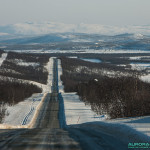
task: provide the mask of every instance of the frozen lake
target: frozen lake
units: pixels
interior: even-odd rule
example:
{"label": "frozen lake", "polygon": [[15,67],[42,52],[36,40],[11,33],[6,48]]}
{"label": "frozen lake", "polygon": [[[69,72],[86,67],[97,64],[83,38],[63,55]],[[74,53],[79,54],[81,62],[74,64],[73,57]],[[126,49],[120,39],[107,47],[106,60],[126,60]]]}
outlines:
{"label": "frozen lake", "polygon": [[95,63],[100,63],[103,62],[99,59],[95,59],[87,58],[79,58],[82,60]]}

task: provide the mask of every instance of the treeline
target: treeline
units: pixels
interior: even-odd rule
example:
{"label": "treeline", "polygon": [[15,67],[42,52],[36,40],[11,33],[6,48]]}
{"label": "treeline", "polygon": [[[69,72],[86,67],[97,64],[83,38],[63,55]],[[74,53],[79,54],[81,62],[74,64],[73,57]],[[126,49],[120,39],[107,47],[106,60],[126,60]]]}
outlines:
{"label": "treeline", "polygon": [[[75,68],[80,68],[84,66],[90,68],[98,67],[99,64],[91,63],[84,62],[77,59],[61,58],[63,70],[63,75],[61,76],[64,86],[66,92],[77,92],[81,99],[86,103],[90,104],[92,109],[97,113],[100,114],[108,114],[111,118],[128,117],[142,116],[146,115],[150,115],[150,84],[148,83],[143,82],[139,80],[138,76],[141,72],[132,71],[128,71],[130,72],[130,76],[120,76],[120,74],[114,77],[109,77],[102,74],[87,73],[86,70],[79,71]],[[113,70],[115,69],[110,66],[109,67]],[[104,69],[105,65],[101,67]]]}
{"label": "treeline", "polygon": [[120,74],[128,75],[133,76],[137,76],[142,74],[141,72],[134,70],[127,70],[123,67],[122,66],[118,66],[106,63],[94,63],[88,62],[78,59],[62,57],[60,57],[63,70],[63,74],[61,77],[62,82],[63,80],[64,87],[66,92],[72,92],[77,90],[77,86],[75,86],[79,83],[85,83],[96,78],[96,79],[100,79],[104,78],[106,74],[104,72],[110,71],[108,72],[113,72],[118,73],[113,76],[118,77],[120,77]]}
{"label": "treeline", "polygon": [[0,83],[0,124],[5,115],[7,115],[7,114],[6,110],[7,111],[5,106],[8,105],[13,105],[17,104],[17,103],[22,101],[31,96],[32,94],[37,93],[41,93],[42,91],[42,89],[36,86],[35,85],[20,81],[20,80],[15,79],[11,79],[4,77],[3,79],[1,76]]}
{"label": "treeline", "polygon": [[47,55],[41,54],[27,53],[21,53],[13,52],[9,52],[7,58],[8,60],[19,59],[20,59],[26,62],[31,62],[40,63],[40,65],[46,65],[46,64],[49,60],[49,56]]}
{"label": "treeline", "polygon": [[[50,58],[44,55],[30,54],[25,54],[19,53],[9,52],[6,60],[5,60],[0,68],[0,75],[16,78],[28,80],[30,80],[45,84],[47,83],[48,73],[47,69],[44,67],[48,61],[49,59]],[[16,59],[20,59],[24,61],[25,62],[30,62],[39,63],[39,65],[31,66],[32,65],[27,66],[19,65],[13,60],[18,60]]]}
{"label": "treeline", "polygon": [[16,79],[2,78],[0,80],[0,103],[4,103],[15,104],[19,102],[24,100],[24,99],[29,97],[34,93],[41,93],[42,91],[42,89],[32,84],[27,83]]}
{"label": "treeline", "polygon": [[22,66],[18,65],[15,63],[5,60],[2,65],[0,69],[0,75],[16,78],[20,79],[29,80],[35,81],[41,83],[45,84],[47,83],[47,79],[48,73],[46,69],[41,66]]}
{"label": "treeline", "polygon": [[142,116],[146,115],[150,115],[150,88],[150,84],[143,82],[137,78],[130,77],[110,78],[106,77],[98,81],[92,80],[87,83],[81,83],[77,85],[77,92],[78,94],[81,98],[86,103],[90,104],[92,109],[98,113],[101,114],[109,114],[110,118],[129,117]]}

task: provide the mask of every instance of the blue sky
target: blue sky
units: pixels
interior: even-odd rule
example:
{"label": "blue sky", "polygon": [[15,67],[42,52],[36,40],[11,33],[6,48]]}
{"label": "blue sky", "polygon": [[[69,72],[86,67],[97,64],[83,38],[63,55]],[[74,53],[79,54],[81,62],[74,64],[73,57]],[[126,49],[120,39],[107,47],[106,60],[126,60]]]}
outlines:
{"label": "blue sky", "polygon": [[7,24],[11,24],[23,22],[40,22],[49,21],[76,24],[82,23],[93,24],[114,25],[118,26],[127,25],[146,25],[150,24],[150,0],[0,0],[0,25]]}

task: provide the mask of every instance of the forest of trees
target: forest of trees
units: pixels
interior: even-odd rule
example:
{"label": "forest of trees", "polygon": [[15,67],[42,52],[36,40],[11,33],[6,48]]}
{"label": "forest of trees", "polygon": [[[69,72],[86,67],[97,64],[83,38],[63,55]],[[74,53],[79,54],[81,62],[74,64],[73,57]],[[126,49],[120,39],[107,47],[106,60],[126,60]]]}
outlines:
{"label": "forest of trees", "polygon": [[[103,74],[96,74],[87,72],[84,69],[85,66],[92,69],[98,67],[102,69],[111,67],[109,68],[112,70],[118,71],[123,71],[125,75],[125,70],[119,68],[108,66],[109,64],[104,65],[92,63],[88,63],[77,59],[66,58],[62,57],[64,58],[61,58],[63,71],[63,75],[61,76],[64,86],[66,92],[77,92],[77,93],[80,97],[86,104],[90,104],[92,109],[97,113],[100,114],[108,114],[111,118],[128,117],[148,115],[150,115],[150,84],[142,81],[137,77],[140,75],[140,72],[132,71],[131,70],[128,72],[128,76],[121,76],[119,73],[116,77],[103,76]],[[80,70],[80,71],[75,68],[84,68]]]}
{"label": "forest of trees", "polygon": [[[44,55],[35,54],[17,53],[13,52],[9,52],[6,60],[5,60],[0,68],[0,75],[6,76],[9,77],[17,78],[21,79],[30,80],[45,84],[47,83],[48,72],[47,71],[44,67],[48,61],[49,59],[49,57]],[[20,60],[20,59],[25,62],[30,62],[39,63],[39,65],[35,66],[30,66],[32,65],[26,66],[19,65],[14,62],[14,60],[18,60],[16,59]]]}

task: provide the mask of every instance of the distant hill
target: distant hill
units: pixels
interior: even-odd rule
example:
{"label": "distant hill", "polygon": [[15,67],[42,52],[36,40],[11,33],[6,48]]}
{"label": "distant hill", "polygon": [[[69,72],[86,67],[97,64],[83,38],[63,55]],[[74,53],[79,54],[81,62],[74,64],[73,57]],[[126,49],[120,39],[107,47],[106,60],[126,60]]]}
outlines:
{"label": "distant hill", "polygon": [[105,35],[112,35],[129,34],[136,34],[140,35],[141,34],[146,35],[150,35],[150,25],[138,26],[112,26],[96,24],[87,24],[83,23],[77,24],[69,24],[54,22],[44,22],[40,23],[30,22],[26,22],[24,23],[11,24],[9,25],[0,26],[0,35],[2,33],[22,35],[41,35],[53,33],[76,33],[98,34]]}

